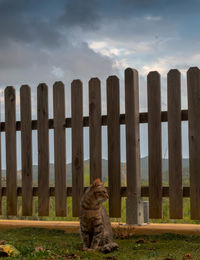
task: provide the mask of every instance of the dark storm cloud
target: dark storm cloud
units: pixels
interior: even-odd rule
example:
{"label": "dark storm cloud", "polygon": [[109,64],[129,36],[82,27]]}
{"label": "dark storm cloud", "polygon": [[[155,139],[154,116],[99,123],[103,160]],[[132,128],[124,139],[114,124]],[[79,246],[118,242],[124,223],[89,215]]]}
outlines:
{"label": "dark storm cloud", "polygon": [[[114,32],[109,32],[116,35],[126,33],[126,29],[132,29],[135,35],[148,34],[155,30],[155,26],[145,25],[143,21],[137,24],[137,20],[130,28],[130,19],[141,18],[146,15],[161,16],[169,20],[173,17],[174,26],[176,29],[176,22],[179,23],[178,18],[183,20],[192,14],[194,16],[198,13],[200,5],[197,0],[187,1],[182,1],[178,0],[174,1],[164,0],[160,1],[156,0],[112,0],[108,1],[92,0],[75,0],[61,1],[45,0],[41,1],[37,0],[22,0],[18,1],[10,0],[2,0],[0,3],[0,44],[5,45],[12,41],[16,41],[25,42],[31,44],[36,44],[49,48],[59,46],[64,42],[67,45],[70,40],[71,34],[75,33],[76,28],[80,28],[84,31],[97,31],[103,26],[105,27],[111,23],[115,24]],[[123,28],[119,25],[123,24]]]}
{"label": "dark storm cloud", "polygon": [[59,22],[61,26],[73,26],[80,27],[87,30],[94,29],[98,28],[98,24],[100,20],[100,8],[99,1],[95,0],[91,1],[91,0],[75,0],[71,1],[68,1],[68,2],[65,7],[63,13],[59,19]]}
{"label": "dark storm cloud", "polygon": [[36,43],[41,44],[47,46],[56,46],[59,42],[61,40],[61,36],[59,32],[56,24],[54,20],[50,20],[48,16],[38,15],[37,8],[39,8],[38,1],[29,0],[27,1],[23,0],[17,1],[8,0],[0,2],[0,45],[6,45],[13,41],[31,43]]}
{"label": "dark storm cloud", "polygon": [[[3,87],[7,85],[20,85],[26,83],[32,85],[36,85],[42,81],[52,85],[55,80],[63,80],[69,87],[71,82],[75,77],[87,82],[92,75],[100,77],[113,73],[112,64],[112,60],[97,53],[90,49],[87,43],[86,38],[78,39],[72,35],[78,28],[74,28],[80,23],[80,28],[85,28],[90,25],[90,21],[99,21],[95,9],[95,4],[89,4],[89,1],[82,1],[83,5],[77,1],[69,1],[67,5],[65,1],[44,0],[42,1],[34,0],[22,0],[18,1],[8,0],[4,1],[0,0],[0,86]],[[76,9],[76,4],[80,5],[80,9]],[[90,28],[94,29],[93,24]]]}
{"label": "dark storm cloud", "polygon": [[[180,15],[195,14],[199,13],[199,11],[198,7],[200,7],[200,4],[198,0],[192,0],[188,1],[180,0],[116,0],[114,5],[113,3],[113,8],[116,12],[117,8],[119,11],[121,6],[123,10],[129,10],[128,15],[132,13],[135,14],[139,14],[147,12],[151,12],[153,14],[157,14],[159,13],[168,16],[174,16],[176,19],[175,15],[180,16]],[[115,2],[111,1],[108,1],[110,4]]]}
{"label": "dark storm cloud", "polygon": [[[60,1],[56,2],[52,0],[45,0],[41,1],[37,0],[22,0],[18,1],[8,0],[2,0],[0,3],[0,44],[5,45],[12,41],[17,41],[41,45],[48,47],[55,47],[63,42],[66,44],[74,27],[78,27],[87,30],[92,30],[97,29],[100,21],[100,7],[97,0],[92,1],[88,0],[83,1],[81,0]],[[67,32],[67,37],[61,33],[64,31],[65,35]]]}
{"label": "dark storm cloud", "polygon": [[[64,71],[68,71],[67,76],[73,75],[75,70],[86,79],[89,75],[87,71],[96,72],[92,69],[98,64],[98,69],[102,68],[100,75],[105,74],[104,66],[109,72],[114,71],[112,66],[113,62],[113,58],[104,56],[91,50],[88,44],[92,42],[106,41],[107,48],[123,48],[134,54],[135,56],[130,56],[132,60],[136,60],[136,54],[133,53],[138,53],[140,64],[148,62],[160,55],[165,55],[177,49],[177,45],[179,51],[188,48],[189,44],[181,44],[183,37],[179,37],[182,33],[194,36],[197,27],[195,18],[200,5],[197,0],[188,1],[152,0],[111,0],[107,1],[103,0],[62,0],[58,1],[50,0],[21,0],[17,1],[11,0],[0,0],[0,58],[1,62],[0,67],[2,71],[13,69],[13,77],[14,79],[15,70],[23,72],[23,67],[27,72],[27,67],[33,71],[33,67],[41,68],[41,75],[46,75],[47,78],[51,76],[52,66],[56,65]],[[189,13],[191,18],[190,23],[194,23],[190,30],[184,31],[187,26],[180,27],[180,23],[184,24],[188,21],[184,18],[189,16]],[[199,34],[196,34],[195,42],[198,42]],[[167,39],[177,37],[176,41]],[[184,41],[189,41],[192,37],[189,38]],[[19,78],[19,73],[15,78]],[[31,75],[30,72],[25,75]]]}
{"label": "dark storm cloud", "polygon": [[[70,32],[74,27],[78,27],[84,30],[96,30],[101,26],[101,22],[103,19],[114,20],[122,17],[127,18],[136,12],[138,12],[141,5],[141,1],[130,1],[126,0],[125,4],[120,0],[115,1],[79,0],[58,1],[56,5],[54,1],[23,0],[17,1],[9,0],[0,1],[0,44],[6,44],[10,41],[18,41],[30,43],[37,43],[40,45],[44,45],[47,47],[54,47],[64,41],[66,45],[66,38],[61,33],[61,29],[68,33],[68,38],[70,38]],[[149,1],[142,1],[144,5],[148,2]],[[135,4],[137,8],[133,8]]]}

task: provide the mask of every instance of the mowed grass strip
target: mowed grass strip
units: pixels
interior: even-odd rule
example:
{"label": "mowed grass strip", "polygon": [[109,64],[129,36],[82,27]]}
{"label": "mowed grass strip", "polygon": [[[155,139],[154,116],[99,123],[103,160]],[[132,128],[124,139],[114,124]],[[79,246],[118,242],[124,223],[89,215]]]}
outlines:
{"label": "mowed grass strip", "polygon": [[150,259],[162,260],[167,259],[200,259],[200,236],[187,236],[171,234],[148,236],[135,236],[127,238],[122,235],[114,240],[119,244],[119,250],[105,255],[99,252],[87,252],[82,250],[82,243],[79,234],[67,234],[60,230],[54,230],[38,228],[21,228],[19,229],[15,229],[0,231],[0,240],[5,242],[6,244],[10,244],[16,247],[21,253],[20,257],[9,257],[6,259],[116,259],[139,259],[143,260]]}

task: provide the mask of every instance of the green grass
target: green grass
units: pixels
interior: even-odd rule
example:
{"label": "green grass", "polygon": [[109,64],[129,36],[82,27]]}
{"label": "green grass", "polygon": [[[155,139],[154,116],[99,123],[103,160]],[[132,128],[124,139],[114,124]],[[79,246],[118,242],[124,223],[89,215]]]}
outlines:
{"label": "green grass", "polygon": [[[171,234],[148,236],[137,236],[126,239],[122,239],[116,238],[115,240],[119,245],[119,250],[106,255],[99,252],[90,252],[82,251],[82,243],[79,234],[65,234],[64,231],[33,228],[22,228],[20,229],[13,229],[5,231],[0,231],[1,240],[3,240],[7,243],[11,244],[17,248],[21,253],[20,257],[10,257],[6,259],[83,259],[117,259],[121,260],[130,259],[139,259],[143,260],[152,259],[161,260],[168,259],[183,259],[184,255],[191,254],[193,259],[200,259],[200,236],[184,236]],[[40,246],[41,251],[36,251],[34,250]],[[142,242],[137,243],[139,239]]]}

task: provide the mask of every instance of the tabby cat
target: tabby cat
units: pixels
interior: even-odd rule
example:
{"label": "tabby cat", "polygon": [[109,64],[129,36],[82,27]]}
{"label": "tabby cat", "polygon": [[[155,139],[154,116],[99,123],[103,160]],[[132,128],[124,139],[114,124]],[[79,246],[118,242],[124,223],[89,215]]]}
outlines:
{"label": "tabby cat", "polygon": [[105,209],[102,205],[108,198],[108,194],[106,189],[103,183],[97,178],[90,187],[86,191],[83,196],[81,200],[80,207],[80,229],[81,235],[83,242],[83,246],[85,250],[99,250],[105,253],[111,252],[119,247],[113,240],[113,235],[109,217]]}

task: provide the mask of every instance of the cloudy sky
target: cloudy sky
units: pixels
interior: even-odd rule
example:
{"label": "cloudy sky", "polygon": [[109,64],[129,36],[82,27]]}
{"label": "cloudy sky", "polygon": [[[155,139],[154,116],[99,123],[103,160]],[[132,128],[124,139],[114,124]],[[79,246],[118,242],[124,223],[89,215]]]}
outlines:
{"label": "cloudy sky", "polygon": [[[106,114],[105,80],[110,75],[115,74],[120,78],[121,112],[124,113],[124,102],[123,75],[125,67],[132,67],[138,70],[140,75],[140,111],[146,111],[146,76],[149,71],[156,70],[162,74],[162,109],[166,110],[166,74],[172,67],[180,70],[182,74],[182,107],[186,109],[187,105],[185,82],[185,76],[187,69],[191,66],[198,66],[200,61],[200,36],[199,32],[200,22],[199,12],[200,4],[199,0],[124,0],[61,0],[57,1],[53,0],[0,0],[0,79],[1,99],[3,105],[3,90],[6,86],[11,85],[15,86],[18,94],[20,85],[29,84],[32,89],[33,118],[36,118],[36,87],[41,82],[46,82],[49,86],[49,108],[50,118],[52,114],[52,84],[58,80],[64,81],[66,88],[66,116],[70,116],[70,84],[73,79],[80,78],[84,84],[84,115],[88,113],[88,101],[87,82],[92,77],[100,77],[102,84],[102,112]],[[143,156],[147,155],[146,125],[140,129],[142,135],[141,152]],[[167,149],[166,126],[163,126],[163,154]],[[186,140],[183,144],[183,153],[186,157],[188,152]],[[17,98],[17,119],[19,119],[19,98]],[[4,119],[4,105],[1,106],[2,119]],[[183,126],[183,136],[187,135],[187,128]],[[106,156],[106,149],[103,154]],[[124,147],[124,141],[121,146]]]}

